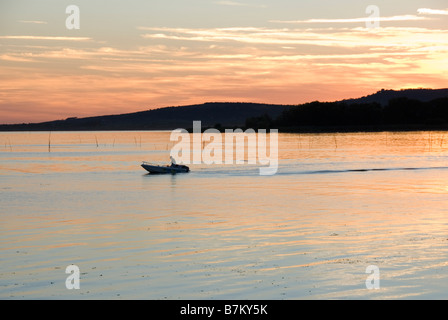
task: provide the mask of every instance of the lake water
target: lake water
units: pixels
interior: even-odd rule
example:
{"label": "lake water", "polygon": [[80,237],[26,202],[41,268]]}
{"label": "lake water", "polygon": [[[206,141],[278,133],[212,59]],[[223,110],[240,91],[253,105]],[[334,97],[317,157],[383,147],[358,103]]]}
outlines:
{"label": "lake water", "polygon": [[[140,166],[142,160],[167,164],[173,142],[169,142],[170,132],[25,132],[21,133],[0,133],[0,299],[448,299],[448,132],[359,133],[339,134],[279,134],[279,169],[275,176],[259,176],[257,165],[191,165],[191,173],[174,175],[148,175]],[[66,267],[73,264],[80,269],[80,290],[66,289]],[[366,289],[370,274],[365,269],[372,265],[379,271],[379,289]]]}

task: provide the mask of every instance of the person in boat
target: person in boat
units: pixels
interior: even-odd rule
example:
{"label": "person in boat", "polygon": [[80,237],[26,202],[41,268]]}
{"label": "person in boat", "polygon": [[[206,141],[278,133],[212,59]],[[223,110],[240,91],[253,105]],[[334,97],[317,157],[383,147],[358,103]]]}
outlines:
{"label": "person in boat", "polygon": [[171,163],[171,167],[178,167],[178,166],[175,160],[171,155],[170,157]]}
{"label": "person in boat", "polygon": [[183,165],[178,165],[175,160],[171,155],[170,157],[171,163],[171,167],[181,168],[186,170],[189,171],[189,168],[187,166]]}

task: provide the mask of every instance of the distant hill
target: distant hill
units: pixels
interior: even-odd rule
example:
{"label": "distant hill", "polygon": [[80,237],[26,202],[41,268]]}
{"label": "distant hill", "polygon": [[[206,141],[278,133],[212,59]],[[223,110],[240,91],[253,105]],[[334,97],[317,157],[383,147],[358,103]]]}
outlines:
{"label": "distant hill", "polygon": [[[389,102],[400,98],[405,100],[401,102],[400,110],[397,115],[407,113],[407,100],[416,100],[424,103],[443,98],[448,98],[448,89],[422,89],[388,90],[383,89],[371,95],[355,99],[349,99],[328,103],[320,103],[316,102],[299,105],[288,105],[245,103],[227,103],[213,102],[195,105],[162,108],[132,113],[81,118],[74,118],[38,123],[6,125],[0,125],[0,131],[65,131],[88,130],[172,130],[178,128],[191,128],[194,120],[202,120],[202,127],[220,126],[224,128],[243,127],[248,125],[268,127],[270,125],[303,125],[317,123],[331,122],[342,115],[344,119],[352,118],[351,125],[355,125],[359,118],[369,118],[368,123],[374,124],[372,117],[378,115],[388,108]],[[445,122],[444,109],[444,99],[438,102],[438,114],[428,115],[430,122]],[[353,108],[345,108],[342,113],[340,108],[335,108],[334,104],[350,106],[363,105]],[[292,124],[293,115],[297,118]],[[316,120],[309,120],[311,116]],[[398,122],[406,119],[397,119]],[[364,121],[359,125],[364,125]]]}
{"label": "distant hill", "polygon": [[260,116],[266,114],[273,118],[277,117],[288,107],[281,105],[246,103],[203,103],[205,104],[163,108],[133,113],[82,118],[69,118],[65,120],[60,120],[40,123],[28,124],[0,125],[0,130],[5,131],[50,131],[93,130],[173,130],[179,128],[191,128],[195,120],[202,120],[202,127],[210,127],[218,124],[224,127],[244,126],[246,119],[252,117]]}
{"label": "distant hill", "polygon": [[402,98],[406,98],[414,100],[418,100],[423,102],[427,102],[436,99],[441,98],[448,97],[448,89],[415,89],[393,90],[385,90],[383,89],[375,93],[364,97],[353,99],[348,99],[340,101],[348,104],[359,103],[371,103],[376,102],[383,106],[387,105],[391,99]]}

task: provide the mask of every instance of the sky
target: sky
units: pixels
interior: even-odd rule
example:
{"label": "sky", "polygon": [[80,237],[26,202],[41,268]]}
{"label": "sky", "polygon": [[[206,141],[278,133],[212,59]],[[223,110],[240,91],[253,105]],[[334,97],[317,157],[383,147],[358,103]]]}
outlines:
{"label": "sky", "polygon": [[[361,0],[237,0],[233,1],[205,0],[0,0],[0,123],[25,123],[79,117],[133,112],[169,106],[188,105],[213,101],[226,102],[252,102],[286,104],[298,104],[316,100],[328,101],[365,96],[382,89],[431,88],[448,88],[448,2],[444,0],[407,1]],[[74,5],[80,14],[66,9]]]}

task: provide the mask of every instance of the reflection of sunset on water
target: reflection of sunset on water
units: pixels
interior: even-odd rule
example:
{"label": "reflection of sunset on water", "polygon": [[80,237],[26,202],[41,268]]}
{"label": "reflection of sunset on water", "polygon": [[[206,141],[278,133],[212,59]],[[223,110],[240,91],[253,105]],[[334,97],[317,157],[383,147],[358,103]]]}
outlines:
{"label": "reflection of sunset on water", "polygon": [[[448,136],[446,132],[310,134],[279,134],[279,170],[275,176],[263,177],[258,175],[258,166],[249,164],[191,165],[192,172],[186,174],[150,176],[139,166],[142,160],[165,164],[170,160],[170,132],[52,132],[48,133],[0,133],[0,139],[3,143],[0,188],[2,192],[1,241],[3,296],[50,297],[66,295],[64,289],[39,284],[57,282],[58,272],[74,262],[84,271],[82,289],[87,298],[107,297],[146,298],[226,298],[230,297],[261,298],[398,298],[442,296],[446,290],[438,285],[446,280],[447,256],[447,178]],[[365,267],[376,264],[381,270],[382,291],[374,292],[365,289]],[[126,279],[119,284],[108,286],[118,278]]]}

